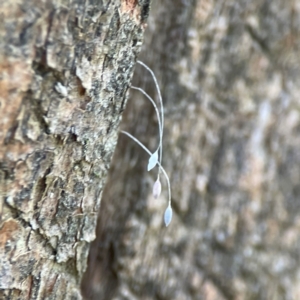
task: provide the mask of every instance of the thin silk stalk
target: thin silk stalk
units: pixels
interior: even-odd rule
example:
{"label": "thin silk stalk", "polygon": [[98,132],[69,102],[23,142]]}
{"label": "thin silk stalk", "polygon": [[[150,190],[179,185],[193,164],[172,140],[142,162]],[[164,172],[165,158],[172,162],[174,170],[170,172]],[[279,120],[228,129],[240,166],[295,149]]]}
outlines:
{"label": "thin silk stalk", "polygon": [[[136,138],[129,133],[125,131],[119,131],[122,133],[126,135],[132,139],[134,141],[142,148],[151,156],[152,155],[151,151]],[[160,162],[158,162],[159,167],[163,173],[166,179],[168,187],[168,191],[169,195],[168,205],[171,206],[171,191],[169,178],[166,172],[162,166]]]}
{"label": "thin silk stalk", "polygon": [[[137,90],[139,91],[148,98],[149,101],[151,102],[155,109],[157,115],[159,127],[159,135],[160,139],[159,146],[158,145],[157,150],[158,152],[159,148],[162,148],[162,125],[160,116],[157,105],[156,104],[152,98],[142,89],[134,86],[131,86],[131,89]],[[161,157],[161,152],[160,154],[160,159]],[[161,158],[160,161],[161,163]]]}
{"label": "thin silk stalk", "polygon": [[[164,124],[164,112],[162,98],[159,86],[155,75],[153,71],[144,63],[138,60],[137,63],[138,63],[148,70],[152,76],[153,80],[154,80],[155,84],[157,90],[160,103],[161,109],[161,141],[162,139]],[[162,160],[162,147],[160,147],[160,164]]]}

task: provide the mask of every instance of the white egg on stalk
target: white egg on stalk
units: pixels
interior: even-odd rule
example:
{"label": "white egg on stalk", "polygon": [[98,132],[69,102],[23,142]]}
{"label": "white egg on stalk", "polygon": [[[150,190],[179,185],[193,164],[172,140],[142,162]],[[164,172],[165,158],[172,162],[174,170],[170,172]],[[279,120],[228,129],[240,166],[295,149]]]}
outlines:
{"label": "white egg on stalk", "polygon": [[170,203],[165,211],[164,216],[164,221],[167,228],[168,226],[171,222],[172,218],[172,209],[170,205]]}

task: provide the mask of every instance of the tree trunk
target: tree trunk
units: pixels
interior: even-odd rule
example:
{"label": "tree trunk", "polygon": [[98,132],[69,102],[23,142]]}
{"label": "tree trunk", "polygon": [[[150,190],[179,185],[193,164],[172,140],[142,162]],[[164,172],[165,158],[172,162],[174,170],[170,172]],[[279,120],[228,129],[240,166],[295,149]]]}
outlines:
{"label": "tree trunk", "polygon": [[2,1],[0,5],[1,18],[0,25],[0,177],[1,214],[0,233],[0,299],[81,299],[80,284],[86,264],[90,242],[95,238],[95,231],[101,195],[117,140],[120,119],[128,97],[127,91],[131,81],[135,60],[141,46],[145,24],[149,9],[149,0],[90,1],[23,0],[19,1]]}
{"label": "tree trunk", "polygon": [[[154,69],[161,87],[165,105],[165,121],[163,165],[170,176],[172,188],[173,221],[166,229],[163,223],[163,214],[167,204],[167,188],[164,184],[162,196],[156,201],[150,192],[156,177],[155,172],[146,172],[148,155],[125,136],[120,138],[103,196],[97,230],[97,238],[91,249],[88,268],[83,285],[87,299],[179,299],[237,299],[300,299],[300,269],[299,264],[300,242],[300,110],[300,6],[298,1],[268,0],[189,1],[157,0],[153,2],[141,59]],[[153,151],[158,143],[156,113],[141,93],[132,91],[122,126],[142,141]],[[137,66],[134,85],[142,87],[154,97],[155,89],[151,77],[141,66]]]}

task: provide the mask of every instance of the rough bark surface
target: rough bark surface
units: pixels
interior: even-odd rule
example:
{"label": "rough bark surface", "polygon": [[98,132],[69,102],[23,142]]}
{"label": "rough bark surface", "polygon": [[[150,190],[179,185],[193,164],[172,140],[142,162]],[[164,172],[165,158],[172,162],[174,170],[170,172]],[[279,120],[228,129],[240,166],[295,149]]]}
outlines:
{"label": "rough bark surface", "polygon": [[114,1],[98,1],[86,0],[59,1],[21,0],[19,1],[0,1],[0,194],[1,198],[0,245],[0,299],[81,299],[80,284],[86,264],[90,242],[95,238],[95,229],[102,191],[115,147],[120,119],[128,97],[127,91],[132,77],[134,63],[141,46],[145,24],[149,9],[149,1],[122,0]]}
{"label": "rough bark surface", "polygon": [[[300,300],[300,184],[300,1],[268,0],[189,1],[163,0],[153,2],[141,60],[153,67],[161,86],[166,108],[163,164],[171,178],[174,214],[172,224],[166,229],[163,225],[163,213],[167,203],[166,184],[159,200],[152,199],[151,189],[156,177],[155,172],[147,173],[147,154],[126,137],[120,138],[109,177],[102,200],[96,240],[90,253],[90,264],[84,284],[89,293],[86,299],[179,299],[229,299],[285,299]],[[142,140],[153,151],[158,143],[156,115],[151,106],[141,94],[132,91],[122,126]],[[156,95],[151,77],[140,66],[136,68],[135,84],[146,89],[151,95]]]}

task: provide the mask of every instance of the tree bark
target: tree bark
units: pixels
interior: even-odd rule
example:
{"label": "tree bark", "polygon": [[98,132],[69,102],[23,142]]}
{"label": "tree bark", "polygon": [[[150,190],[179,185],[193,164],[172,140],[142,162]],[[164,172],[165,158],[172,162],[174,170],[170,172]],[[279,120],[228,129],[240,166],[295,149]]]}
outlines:
{"label": "tree bark", "polygon": [[[152,67],[160,83],[165,105],[165,121],[163,165],[170,176],[172,188],[173,220],[167,229],[163,224],[163,213],[167,205],[167,188],[163,185],[163,193],[159,200],[152,199],[151,189],[156,177],[155,172],[146,172],[148,155],[125,136],[120,138],[103,196],[97,230],[97,238],[91,249],[88,268],[83,285],[87,299],[208,299],[300,299],[299,259],[300,247],[300,133],[300,7],[298,1],[236,0],[196,1],[163,0],[153,2],[143,50],[140,59]],[[122,126],[154,150],[158,142],[156,113],[140,93],[132,91]],[[138,65],[134,82],[154,97],[155,88],[148,73]]]}
{"label": "tree bark", "polygon": [[128,97],[127,91],[131,80],[136,57],[141,47],[145,24],[149,9],[149,0],[90,1],[23,0],[19,1],[2,1],[0,5],[0,116],[0,194],[1,198],[0,249],[0,299],[81,299],[80,284],[86,263],[90,243],[95,237],[95,230],[101,195],[117,140],[119,123]]}

